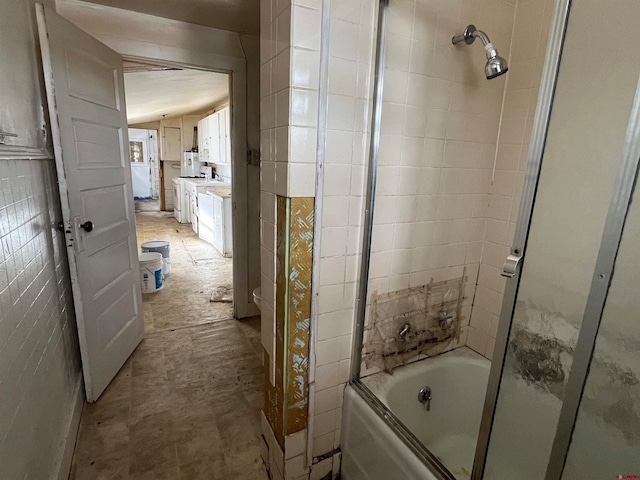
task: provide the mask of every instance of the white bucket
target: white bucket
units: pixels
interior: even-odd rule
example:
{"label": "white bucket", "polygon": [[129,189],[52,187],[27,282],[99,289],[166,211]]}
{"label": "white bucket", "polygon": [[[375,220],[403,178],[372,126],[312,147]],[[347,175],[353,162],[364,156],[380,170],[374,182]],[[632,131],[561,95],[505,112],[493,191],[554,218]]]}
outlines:
{"label": "white bucket", "polygon": [[170,251],[170,246],[169,242],[165,241],[150,241],[142,244],[141,246],[141,250],[143,253],[152,252],[161,253],[163,258],[163,276],[166,277],[170,275],[171,268]]}
{"label": "white bucket", "polygon": [[139,261],[142,293],[153,293],[163,288],[163,274],[162,276],[163,258],[161,253],[141,253],[139,256]]}

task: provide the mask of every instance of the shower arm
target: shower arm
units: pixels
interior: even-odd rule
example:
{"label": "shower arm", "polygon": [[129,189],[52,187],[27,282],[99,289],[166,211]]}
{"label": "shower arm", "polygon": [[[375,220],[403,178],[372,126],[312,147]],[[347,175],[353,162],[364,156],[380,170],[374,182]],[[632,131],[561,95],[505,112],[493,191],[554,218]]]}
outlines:
{"label": "shower arm", "polygon": [[480,38],[486,51],[488,60],[497,56],[497,52],[487,35],[483,31],[477,30],[475,26],[471,24],[467,26],[463,34],[457,35],[452,38],[452,42],[454,45],[459,43],[464,42],[469,45],[473,43],[476,38]]}

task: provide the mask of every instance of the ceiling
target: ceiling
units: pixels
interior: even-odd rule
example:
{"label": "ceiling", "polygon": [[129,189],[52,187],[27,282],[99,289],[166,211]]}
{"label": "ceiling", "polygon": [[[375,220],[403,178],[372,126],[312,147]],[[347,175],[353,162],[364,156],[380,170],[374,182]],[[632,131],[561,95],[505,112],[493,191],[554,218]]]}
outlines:
{"label": "ceiling", "polygon": [[94,3],[143,13],[147,14],[201,25],[241,33],[259,35],[260,11],[260,0],[254,0],[84,0]]}
{"label": "ceiling", "polygon": [[124,77],[127,108],[127,117],[129,125],[160,120],[164,117],[175,117],[184,115],[204,113],[229,101],[229,92],[228,75],[194,70],[169,69],[165,67],[125,62],[125,73]]}

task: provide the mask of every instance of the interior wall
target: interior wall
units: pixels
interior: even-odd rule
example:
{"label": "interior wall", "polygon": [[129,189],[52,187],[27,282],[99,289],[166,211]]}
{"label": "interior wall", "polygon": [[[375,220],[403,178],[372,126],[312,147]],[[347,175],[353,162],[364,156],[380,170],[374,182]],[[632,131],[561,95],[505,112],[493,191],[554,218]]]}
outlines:
{"label": "interior wall", "polygon": [[2,186],[0,201],[0,239],[2,246],[0,261],[0,395],[3,407],[0,416],[0,461],[4,478],[51,478],[58,468],[65,442],[75,443],[75,430],[68,432],[74,409],[82,406],[75,403],[77,397],[82,398],[80,360],[73,302],[63,235],[55,227],[61,216],[54,161],[50,160],[0,160],[0,179]]}
{"label": "interior wall", "polygon": [[[55,228],[61,216],[54,163],[48,153],[38,160],[15,160],[0,146],[0,371],[0,469],[4,478],[66,478],[69,471],[72,451],[83,401],[82,377],[73,303],[63,235]],[[9,50],[0,49],[0,57],[5,65],[12,65],[0,71],[0,84],[12,100],[2,103],[19,127],[19,144],[44,148],[50,135],[45,123],[46,104],[41,74],[42,70],[36,37],[34,1],[5,2],[0,9],[3,27],[0,31],[0,44]],[[29,123],[31,112],[37,112],[37,125]],[[44,5],[54,9],[53,1],[45,0]],[[16,57],[18,49],[23,53]]]}
{"label": "interior wall", "polygon": [[261,79],[260,60],[260,40],[258,36],[250,35],[240,35],[240,41],[246,57],[247,75],[247,149],[252,155],[247,167],[247,233],[251,246],[248,251],[248,264],[254,266],[249,271],[248,275],[249,295],[252,295],[253,289],[261,285],[261,269],[260,217],[261,205],[260,172],[259,154],[260,150],[260,117],[261,113],[260,96]]}
{"label": "interior wall", "polygon": [[273,478],[307,478],[309,471],[306,455],[307,421],[309,404],[308,382],[311,288],[315,217],[314,212],[316,180],[316,162],[321,14],[320,2],[274,0],[261,3],[260,75],[261,79],[261,160],[262,316],[262,341],[268,370],[265,385],[265,404],[263,430],[267,450],[265,460]]}
{"label": "interior wall", "polygon": [[489,197],[486,232],[482,247],[483,251],[478,279],[478,283],[469,330],[468,346],[487,357],[492,359],[505,286],[505,278],[500,276],[504,260],[508,255],[513,241],[527,166],[529,145],[538,101],[538,96],[550,28],[556,2],[552,0],[519,0],[516,4],[513,42],[509,62],[509,67],[494,174]]}

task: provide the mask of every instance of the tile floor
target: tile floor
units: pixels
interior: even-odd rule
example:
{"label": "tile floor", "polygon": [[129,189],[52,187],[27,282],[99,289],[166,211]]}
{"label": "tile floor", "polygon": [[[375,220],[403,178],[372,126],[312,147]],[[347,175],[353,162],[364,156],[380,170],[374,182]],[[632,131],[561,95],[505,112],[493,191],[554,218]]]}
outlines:
{"label": "tile floor", "polygon": [[139,242],[162,238],[171,242],[172,272],[163,290],[144,299],[146,337],[99,400],[84,407],[70,479],[90,479],[267,480],[260,456],[260,410],[263,398],[259,317],[239,322],[231,317],[231,304],[209,304],[209,297],[215,282],[231,281],[231,261],[216,255],[212,248],[199,241],[188,225],[179,225],[166,213],[141,213],[137,215]]}

